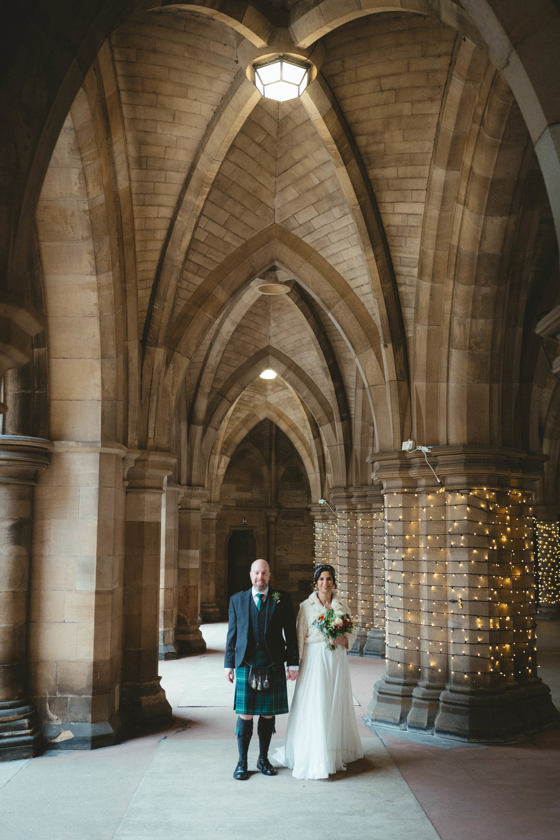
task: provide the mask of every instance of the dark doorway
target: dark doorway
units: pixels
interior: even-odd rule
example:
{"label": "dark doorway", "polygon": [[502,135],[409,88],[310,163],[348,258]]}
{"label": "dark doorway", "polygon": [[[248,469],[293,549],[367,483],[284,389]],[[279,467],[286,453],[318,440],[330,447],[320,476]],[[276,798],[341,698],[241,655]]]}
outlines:
{"label": "dark doorway", "polygon": [[246,589],[251,585],[249,574],[251,564],[256,559],[255,538],[253,530],[248,528],[241,530],[234,530],[229,537],[228,548],[228,599],[233,594],[241,590]]}

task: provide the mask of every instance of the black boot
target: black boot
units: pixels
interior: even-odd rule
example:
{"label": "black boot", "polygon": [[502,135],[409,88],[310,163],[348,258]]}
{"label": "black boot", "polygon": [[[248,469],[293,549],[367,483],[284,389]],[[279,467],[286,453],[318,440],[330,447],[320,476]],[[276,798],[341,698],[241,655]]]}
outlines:
{"label": "black boot", "polygon": [[249,778],[247,760],[247,754],[253,731],[253,719],[246,720],[238,716],[236,731],[238,747],[239,760],[233,774],[233,778],[239,780],[245,780]]}
{"label": "black boot", "polygon": [[257,763],[257,769],[266,776],[273,776],[277,775],[277,769],[271,765],[268,759],[268,752],[272,735],[275,730],[275,717],[267,718],[260,716],[258,723],[259,751],[259,757]]}

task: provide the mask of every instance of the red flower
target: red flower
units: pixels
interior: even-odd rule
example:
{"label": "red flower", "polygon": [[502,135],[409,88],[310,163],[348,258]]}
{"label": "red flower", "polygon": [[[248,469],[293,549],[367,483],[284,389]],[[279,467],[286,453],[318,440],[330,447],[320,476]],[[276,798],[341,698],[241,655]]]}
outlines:
{"label": "red flower", "polygon": [[324,615],[320,615],[318,620],[320,621],[324,620]]}

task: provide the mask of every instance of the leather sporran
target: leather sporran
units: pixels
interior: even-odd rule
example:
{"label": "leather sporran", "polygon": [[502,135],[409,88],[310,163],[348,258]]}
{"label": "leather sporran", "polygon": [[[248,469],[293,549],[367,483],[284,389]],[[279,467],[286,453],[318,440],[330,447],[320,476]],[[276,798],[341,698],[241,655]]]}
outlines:
{"label": "leather sporran", "polygon": [[273,678],[271,669],[265,666],[251,665],[250,668],[248,680],[249,687],[253,690],[261,692],[270,690],[272,686]]}

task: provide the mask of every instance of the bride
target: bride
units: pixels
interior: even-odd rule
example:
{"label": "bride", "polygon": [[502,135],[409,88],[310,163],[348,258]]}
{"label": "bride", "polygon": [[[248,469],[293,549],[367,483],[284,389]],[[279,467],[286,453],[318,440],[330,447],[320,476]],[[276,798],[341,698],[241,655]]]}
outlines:
{"label": "bride", "polygon": [[321,779],[346,768],[347,764],[364,756],[354,710],[347,651],[355,636],[336,637],[332,650],[313,622],[329,608],[346,610],[345,606],[334,594],[335,572],[332,566],[323,563],[314,570],[315,591],[300,605],[297,622],[300,669],[288,720],[285,746],[274,753],[273,758],[279,763],[292,769],[292,776],[301,779]]}

